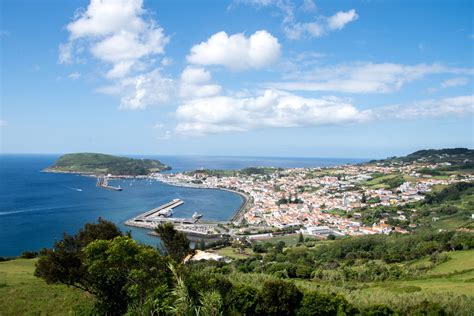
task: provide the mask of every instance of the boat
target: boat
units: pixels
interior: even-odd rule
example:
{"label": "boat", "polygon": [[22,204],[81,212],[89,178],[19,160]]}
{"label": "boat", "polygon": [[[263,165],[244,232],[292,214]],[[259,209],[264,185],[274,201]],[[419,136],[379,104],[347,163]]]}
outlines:
{"label": "boat", "polygon": [[192,218],[197,220],[198,219],[202,218],[203,216],[204,215],[196,212],[194,212],[192,216]]}

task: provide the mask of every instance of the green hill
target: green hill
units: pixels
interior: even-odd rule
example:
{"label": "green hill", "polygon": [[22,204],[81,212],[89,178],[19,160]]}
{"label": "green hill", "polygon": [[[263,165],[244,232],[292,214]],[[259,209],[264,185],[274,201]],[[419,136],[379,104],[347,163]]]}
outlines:
{"label": "green hill", "polygon": [[448,148],[446,149],[434,149],[420,150],[405,156],[397,157],[390,157],[386,159],[380,160],[375,160],[371,162],[386,163],[411,163],[415,162],[426,163],[448,163],[452,165],[472,168],[474,164],[474,150],[466,148]]}
{"label": "green hill", "polygon": [[73,315],[82,313],[87,314],[88,311],[92,311],[94,300],[92,296],[80,290],[64,285],[49,285],[43,280],[34,276],[35,263],[38,259],[16,259],[10,261],[0,262],[0,315]]}
{"label": "green hill", "polygon": [[157,160],[147,159],[136,159],[125,157],[121,157],[96,153],[75,153],[71,154],[67,154],[60,157],[53,166],[47,168],[45,171],[52,172],[65,172],[91,174],[133,175],[131,176],[142,175],[146,175],[152,172],[158,172],[164,170],[170,170],[171,168]]}

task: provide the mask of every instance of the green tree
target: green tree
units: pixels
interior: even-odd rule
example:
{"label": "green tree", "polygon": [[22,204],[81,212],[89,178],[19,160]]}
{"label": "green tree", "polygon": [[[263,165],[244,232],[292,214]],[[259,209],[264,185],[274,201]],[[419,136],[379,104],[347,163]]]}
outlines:
{"label": "green tree", "polygon": [[298,243],[300,244],[304,243],[304,238],[302,232],[299,233]]}
{"label": "green tree", "polygon": [[264,283],[260,294],[260,308],[262,313],[266,315],[295,315],[295,312],[300,303],[302,296],[302,294],[294,284],[280,280],[272,280]]}
{"label": "green tree", "polygon": [[84,256],[81,250],[90,243],[96,240],[109,240],[122,235],[119,229],[111,222],[99,218],[98,223],[88,223],[74,236],[64,234],[63,239],[56,242],[52,249],[44,249],[40,251],[39,259],[36,265],[35,276],[43,278],[48,283],[60,283],[79,288],[92,293],[90,276],[84,268],[83,264]]}
{"label": "green tree", "polygon": [[177,231],[172,223],[164,223],[159,225],[156,229],[156,231],[159,235],[164,245],[165,249],[165,253],[178,263],[182,262],[185,257],[191,252],[189,245],[189,241],[186,236],[183,232]]}
{"label": "green tree", "polygon": [[346,315],[348,311],[352,309],[348,302],[342,296],[335,294],[326,294],[314,291],[305,293],[298,310],[298,316],[326,315],[329,316],[334,315]]}
{"label": "green tree", "polygon": [[[168,288],[171,284],[167,258],[161,256],[156,250],[151,247],[137,244],[134,240],[123,236],[108,240],[97,240],[84,247],[84,267],[87,271],[90,282],[90,286],[97,299],[99,311],[110,315],[123,314],[131,304],[142,306],[147,302],[150,296],[156,295],[156,289],[161,287]],[[161,288],[160,295],[167,292]],[[165,295],[161,300],[168,300]]]}

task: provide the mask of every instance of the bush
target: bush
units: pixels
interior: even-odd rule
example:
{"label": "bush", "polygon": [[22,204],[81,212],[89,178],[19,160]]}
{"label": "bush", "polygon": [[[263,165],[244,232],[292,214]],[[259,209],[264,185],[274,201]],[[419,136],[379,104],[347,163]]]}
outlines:
{"label": "bush", "polygon": [[264,283],[260,295],[260,312],[266,315],[295,315],[297,307],[298,307],[302,298],[302,294],[294,284],[280,280],[272,280]]}
{"label": "bush", "polygon": [[38,256],[38,252],[36,252],[24,251],[20,256],[20,258],[26,259],[30,259],[35,258]]}
{"label": "bush", "polygon": [[340,315],[351,314],[355,311],[353,307],[347,302],[345,298],[337,294],[326,294],[314,291],[305,293],[299,309],[298,310],[298,316],[328,315]]}

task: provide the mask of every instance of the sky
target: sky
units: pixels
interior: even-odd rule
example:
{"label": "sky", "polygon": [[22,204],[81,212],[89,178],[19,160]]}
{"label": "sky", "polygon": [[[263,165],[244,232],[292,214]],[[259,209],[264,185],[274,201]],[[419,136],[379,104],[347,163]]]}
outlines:
{"label": "sky", "polygon": [[98,152],[114,154],[320,157],[382,158],[428,148],[474,147],[474,60],[473,1],[400,1],[232,0],[228,1],[154,0],[2,0],[0,4],[1,77],[0,88],[0,153],[45,153]]}

